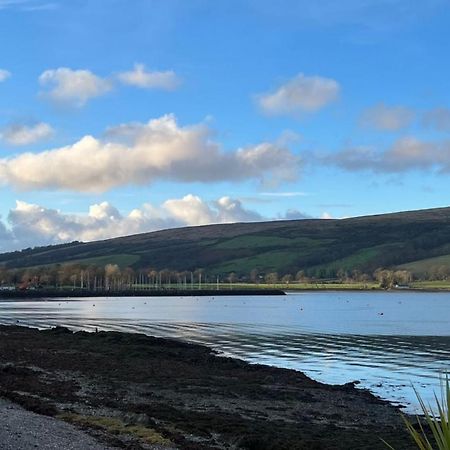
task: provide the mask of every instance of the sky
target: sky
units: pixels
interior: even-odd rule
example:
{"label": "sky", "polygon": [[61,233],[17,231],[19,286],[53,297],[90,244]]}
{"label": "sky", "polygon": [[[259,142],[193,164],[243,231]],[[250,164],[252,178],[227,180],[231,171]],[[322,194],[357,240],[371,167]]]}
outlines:
{"label": "sky", "polygon": [[215,0],[0,0],[0,252],[77,240],[86,241],[173,227],[229,222],[313,218],[341,218],[398,211],[447,206],[450,168],[450,104],[448,43],[450,39],[450,2],[443,0],[315,0]]}

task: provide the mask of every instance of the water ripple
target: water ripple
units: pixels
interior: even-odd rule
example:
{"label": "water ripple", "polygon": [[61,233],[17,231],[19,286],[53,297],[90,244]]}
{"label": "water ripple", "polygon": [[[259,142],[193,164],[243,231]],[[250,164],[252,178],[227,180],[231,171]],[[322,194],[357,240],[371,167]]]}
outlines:
{"label": "water ripple", "polygon": [[[0,302],[0,324],[23,324],[43,328],[56,325],[67,326],[74,329],[137,332],[163,337],[168,337],[208,345],[224,354],[239,357],[254,363],[262,363],[301,370],[319,381],[330,383],[343,383],[358,379],[362,387],[366,387],[382,397],[401,403],[407,403],[412,411],[416,406],[410,383],[418,386],[426,400],[432,400],[433,390],[439,390],[439,374],[450,369],[450,297],[413,296],[406,309],[390,295],[345,294],[345,301],[335,293],[319,294],[308,295],[291,295],[281,301],[277,297],[247,298],[243,301],[238,298],[171,298],[101,299],[5,302]],[[379,311],[384,311],[387,318],[379,316]]]}

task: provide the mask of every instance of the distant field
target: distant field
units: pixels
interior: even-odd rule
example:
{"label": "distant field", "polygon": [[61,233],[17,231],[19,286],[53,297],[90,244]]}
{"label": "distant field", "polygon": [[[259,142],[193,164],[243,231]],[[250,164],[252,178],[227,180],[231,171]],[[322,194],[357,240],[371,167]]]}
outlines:
{"label": "distant field", "polygon": [[412,282],[411,287],[418,289],[433,289],[450,290],[450,280],[435,280],[431,281],[422,281]]}
{"label": "distant field", "polygon": [[450,267],[450,255],[444,255],[442,256],[415,261],[398,266],[399,268],[410,271],[415,274],[420,275],[424,274],[428,272],[433,268],[439,267],[441,266]]}
{"label": "distant field", "polygon": [[296,258],[295,252],[287,250],[277,250],[269,252],[260,253],[253,256],[236,259],[214,267],[213,270],[214,273],[227,273],[231,272],[244,273],[248,273],[255,268],[264,268],[264,270],[269,272],[278,270],[282,267],[288,267],[294,263]]}
{"label": "distant field", "polygon": [[[379,284],[374,282],[368,283],[319,283],[288,283],[290,284],[282,283],[255,283],[257,284],[249,283],[219,283],[220,289],[227,289],[240,288],[244,289],[248,288],[255,289],[263,289],[297,290],[366,290],[379,289]],[[211,289],[213,289],[218,286],[213,283],[208,283],[206,286]]]}
{"label": "distant field", "polygon": [[369,264],[370,262],[378,257],[380,253],[386,250],[385,245],[375,247],[371,248],[365,248],[360,250],[350,255],[332,262],[323,265],[315,266],[315,268],[319,270],[322,269],[335,270],[333,271],[343,270],[350,271],[357,267]]}

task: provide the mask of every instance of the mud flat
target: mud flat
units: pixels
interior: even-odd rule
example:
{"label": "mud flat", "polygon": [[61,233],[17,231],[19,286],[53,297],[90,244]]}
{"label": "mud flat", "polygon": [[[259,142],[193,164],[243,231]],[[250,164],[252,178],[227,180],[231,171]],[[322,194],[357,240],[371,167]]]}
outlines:
{"label": "mud flat", "polygon": [[342,386],[330,386],[313,381],[300,372],[261,365],[252,365],[237,359],[222,357],[207,347],[137,334],[113,332],[72,332],[62,327],[41,331],[27,327],[0,326],[0,395],[34,412],[62,419],[84,429],[106,445],[131,449],[168,449],[175,448],[192,450],[213,449],[304,450],[335,449],[343,450],[386,449],[381,438],[400,450],[413,449],[397,408],[350,384]]}

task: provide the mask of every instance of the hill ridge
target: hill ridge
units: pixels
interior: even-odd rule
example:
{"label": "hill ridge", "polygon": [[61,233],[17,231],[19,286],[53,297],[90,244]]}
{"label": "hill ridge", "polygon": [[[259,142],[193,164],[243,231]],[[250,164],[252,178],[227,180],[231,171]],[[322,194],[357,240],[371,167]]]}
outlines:
{"label": "hill ridge", "polygon": [[294,274],[301,270],[318,277],[334,277],[338,271],[358,271],[371,273],[379,267],[395,267],[421,260],[450,255],[450,206],[339,219],[310,219],[214,224],[167,229],[89,242],[76,242],[0,254],[0,265],[9,268],[29,267],[69,263],[103,265],[110,263],[141,270],[148,268],[178,270],[188,270],[202,269],[211,273],[224,274],[235,272],[241,275],[248,275],[252,269],[267,273],[271,271]]}

